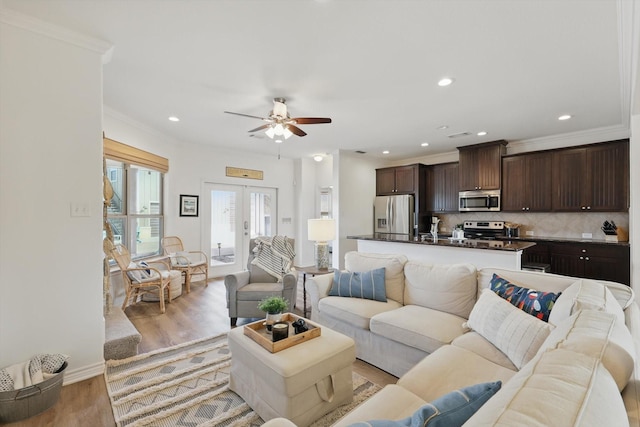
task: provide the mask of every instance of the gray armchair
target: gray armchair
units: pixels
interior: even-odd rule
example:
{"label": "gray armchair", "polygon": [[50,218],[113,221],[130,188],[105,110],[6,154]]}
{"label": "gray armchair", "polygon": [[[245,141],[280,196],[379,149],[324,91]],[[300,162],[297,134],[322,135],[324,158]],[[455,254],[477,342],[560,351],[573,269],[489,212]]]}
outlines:
{"label": "gray armchair", "polygon": [[[255,240],[251,239],[247,270],[225,276],[224,281],[227,293],[227,304],[231,326],[235,326],[238,317],[247,318],[257,318],[264,317],[265,313],[258,309],[258,302],[270,296],[281,296],[289,300],[289,311],[295,306],[297,294],[297,285],[298,277],[295,268],[283,276],[282,282],[277,282],[277,279],[258,266],[251,264],[254,258],[253,251],[256,244]],[[289,243],[294,246],[294,239],[288,239]]]}

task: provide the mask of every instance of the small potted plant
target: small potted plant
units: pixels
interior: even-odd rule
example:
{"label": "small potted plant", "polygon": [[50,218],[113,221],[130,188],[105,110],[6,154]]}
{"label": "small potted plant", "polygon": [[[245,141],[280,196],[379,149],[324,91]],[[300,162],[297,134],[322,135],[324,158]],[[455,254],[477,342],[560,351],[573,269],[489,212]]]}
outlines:
{"label": "small potted plant", "polygon": [[271,331],[271,328],[274,323],[280,321],[282,317],[283,312],[289,307],[289,303],[284,297],[278,296],[273,296],[264,299],[258,304],[258,308],[266,313],[266,319],[265,323],[267,331]]}

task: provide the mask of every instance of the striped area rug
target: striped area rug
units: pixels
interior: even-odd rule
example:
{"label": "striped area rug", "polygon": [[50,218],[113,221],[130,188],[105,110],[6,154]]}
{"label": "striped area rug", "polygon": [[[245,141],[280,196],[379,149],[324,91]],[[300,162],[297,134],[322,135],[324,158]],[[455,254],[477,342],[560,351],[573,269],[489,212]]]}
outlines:
{"label": "striped area rug", "polygon": [[[107,361],[105,379],[117,427],[157,426],[206,427],[218,426],[241,427],[260,426],[265,422],[235,393],[228,389],[228,380],[231,361],[231,354],[228,348],[225,334],[135,356],[127,359]],[[379,390],[379,386],[354,373],[354,401],[335,410],[314,423],[314,427],[329,426],[343,415]]]}

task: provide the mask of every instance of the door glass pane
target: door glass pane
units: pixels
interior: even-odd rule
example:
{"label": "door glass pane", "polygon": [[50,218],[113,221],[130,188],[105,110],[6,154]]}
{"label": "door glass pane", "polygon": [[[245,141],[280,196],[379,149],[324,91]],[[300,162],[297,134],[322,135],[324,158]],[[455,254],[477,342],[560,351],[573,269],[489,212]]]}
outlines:
{"label": "door glass pane", "polygon": [[211,250],[212,266],[228,264],[232,264],[235,262],[236,246],[236,191],[227,191],[215,190],[211,192],[211,238],[212,246]]}
{"label": "door glass pane", "polygon": [[272,202],[270,194],[256,192],[252,192],[250,195],[250,224],[251,222],[250,237],[253,238],[260,236],[272,236]]}

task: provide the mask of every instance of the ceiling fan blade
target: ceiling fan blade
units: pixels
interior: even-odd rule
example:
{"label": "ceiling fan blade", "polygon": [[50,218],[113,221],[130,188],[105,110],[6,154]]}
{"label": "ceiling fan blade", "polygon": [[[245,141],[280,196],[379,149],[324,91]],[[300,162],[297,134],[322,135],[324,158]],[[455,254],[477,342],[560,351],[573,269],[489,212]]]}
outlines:
{"label": "ceiling fan blade", "polygon": [[303,130],[291,124],[287,124],[286,127],[288,129],[293,133],[298,136],[302,137],[306,135],[308,135]]}
{"label": "ceiling fan blade", "polygon": [[330,123],[332,122],[331,118],[317,118],[307,117],[303,117],[301,118],[293,118],[290,120],[295,120],[296,124],[313,124]]}
{"label": "ceiling fan blade", "polygon": [[240,116],[258,119],[265,121],[269,121],[272,119],[256,116],[240,113],[232,112],[228,111],[224,111],[224,113],[226,113]]}
{"label": "ceiling fan blade", "polygon": [[261,126],[260,126],[254,129],[247,131],[251,133],[253,132],[256,132],[270,127],[272,125],[270,124],[266,124]]}

